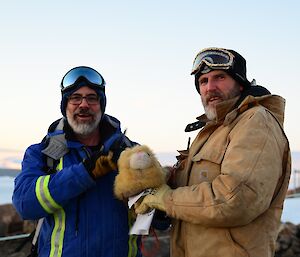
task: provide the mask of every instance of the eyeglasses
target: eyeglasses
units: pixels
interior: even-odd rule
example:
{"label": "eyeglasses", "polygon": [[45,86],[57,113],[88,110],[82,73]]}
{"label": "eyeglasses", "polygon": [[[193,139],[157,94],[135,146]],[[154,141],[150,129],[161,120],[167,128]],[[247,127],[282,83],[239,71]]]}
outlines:
{"label": "eyeglasses", "polygon": [[228,69],[233,66],[234,55],[230,52],[224,49],[218,48],[206,48],[199,52],[195,58],[192,69],[191,75],[195,74],[202,69],[204,65],[206,65],[210,68],[215,69]]}
{"label": "eyeglasses", "polygon": [[83,96],[79,94],[73,94],[68,98],[68,102],[74,105],[80,105],[82,102],[84,98],[88,104],[91,105],[95,105],[100,103],[99,101],[99,97],[96,95],[90,94],[92,95]]}
{"label": "eyeglasses", "polygon": [[62,92],[69,89],[73,87],[80,78],[82,78],[86,80],[91,84],[104,90],[105,86],[105,82],[103,78],[100,73],[99,73],[95,70],[89,67],[84,66],[80,66],[72,69],[68,72],[66,74],[63,78],[61,84],[61,90]]}

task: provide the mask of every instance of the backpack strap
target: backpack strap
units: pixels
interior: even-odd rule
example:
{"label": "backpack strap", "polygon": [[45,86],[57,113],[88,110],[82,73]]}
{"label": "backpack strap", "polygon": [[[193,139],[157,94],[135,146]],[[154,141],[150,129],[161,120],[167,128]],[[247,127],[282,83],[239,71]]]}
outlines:
{"label": "backpack strap", "polygon": [[57,163],[60,159],[62,157],[67,153],[69,152],[69,150],[67,146],[67,142],[65,137],[65,133],[63,132],[64,122],[64,118],[63,118],[61,119],[60,119],[56,127],[54,128],[54,132],[50,133],[53,135],[47,135],[46,141],[46,145],[47,145],[42,151],[42,153],[46,155],[46,163],[48,168],[53,171],[54,170]]}

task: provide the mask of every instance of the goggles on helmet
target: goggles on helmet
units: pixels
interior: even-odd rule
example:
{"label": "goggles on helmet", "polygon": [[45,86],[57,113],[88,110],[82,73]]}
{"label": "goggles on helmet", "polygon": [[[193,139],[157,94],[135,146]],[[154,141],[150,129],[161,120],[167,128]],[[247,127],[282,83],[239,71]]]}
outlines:
{"label": "goggles on helmet", "polygon": [[68,72],[66,74],[63,78],[61,84],[61,91],[63,92],[73,87],[80,78],[86,79],[91,85],[104,89],[105,85],[105,82],[103,78],[100,73],[99,73],[95,70],[89,67],[84,66],[80,66],[72,69]]}
{"label": "goggles on helmet", "polygon": [[202,69],[205,65],[212,69],[228,69],[233,66],[234,55],[230,52],[224,49],[218,48],[206,48],[199,52],[195,58],[192,69],[191,75],[195,74]]}

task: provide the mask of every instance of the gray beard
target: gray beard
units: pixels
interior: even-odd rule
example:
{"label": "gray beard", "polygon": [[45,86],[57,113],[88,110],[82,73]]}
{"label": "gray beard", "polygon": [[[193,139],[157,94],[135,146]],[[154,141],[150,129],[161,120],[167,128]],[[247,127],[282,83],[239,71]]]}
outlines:
{"label": "gray beard", "polygon": [[90,134],[97,129],[100,122],[102,116],[102,112],[101,111],[95,116],[95,120],[92,121],[87,123],[80,123],[75,120],[71,114],[67,111],[66,112],[67,120],[70,126],[76,134],[78,134],[82,136],[86,136]]}
{"label": "gray beard", "polygon": [[216,108],[214,107],[204,106],[205,113],[208,119],[211,120],[215,120],[216,118]]}

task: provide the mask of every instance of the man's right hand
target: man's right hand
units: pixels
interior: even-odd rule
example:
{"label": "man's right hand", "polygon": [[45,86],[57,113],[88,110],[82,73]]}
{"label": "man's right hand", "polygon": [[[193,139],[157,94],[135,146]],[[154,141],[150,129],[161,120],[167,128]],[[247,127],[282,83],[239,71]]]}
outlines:
{"label": "man's right hand", "polygon": [[112,157],[113,159],[113,154],[111,151],[107,154],[109,155],[101,155],[96,161],[95,167],[92,171],[92,172],[96,178],[104,175],[111,171],[116,170],[117,170],[117,164],[113,162]]}
{"label": "man's right hand", "polygon": [[107,154],[109,155],[105,155],[101,154],[97,156],[97,154],[88,159],[85,159],[83,162],[84,165],[87,170],[91,176],[95,179],[105,175],[111,171],[117,170],[117,164],[113,162],[112,157],[113,159],[113,154],[111,151]]}

